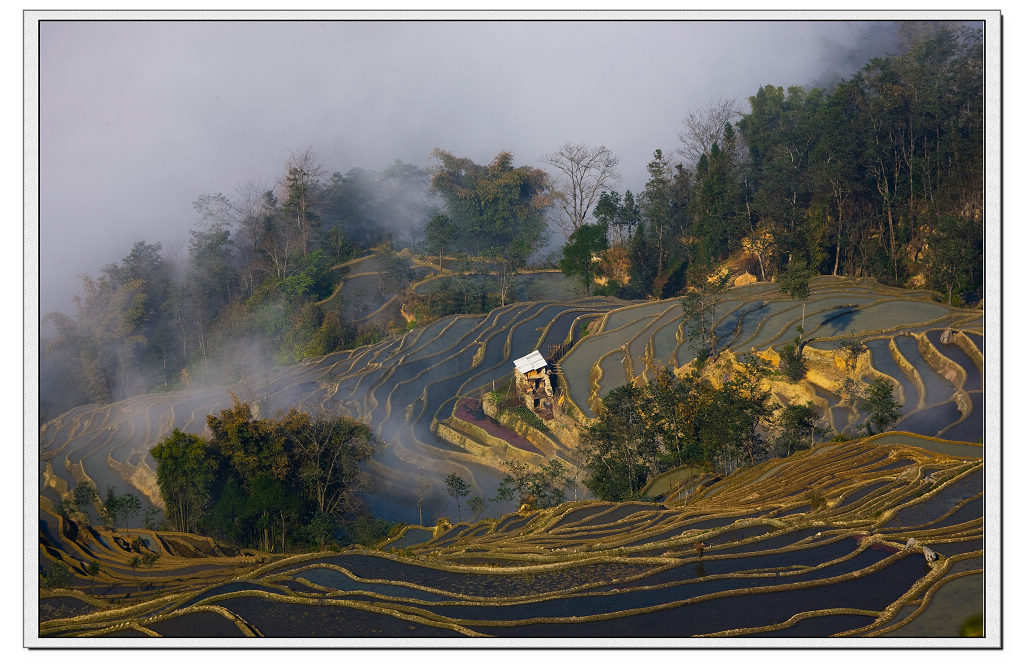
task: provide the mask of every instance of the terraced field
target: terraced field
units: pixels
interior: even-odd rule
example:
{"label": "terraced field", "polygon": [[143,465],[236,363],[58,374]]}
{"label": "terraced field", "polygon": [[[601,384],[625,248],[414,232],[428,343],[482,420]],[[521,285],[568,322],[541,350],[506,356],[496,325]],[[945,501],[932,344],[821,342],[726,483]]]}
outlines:
{"label": "terraced field", "polygon": [[[439,529],[412,527],[376,551],[361,548],[280,558],[258,554],[228,554],[208,540],[176,534],[90,532],[71,538],[59,517],[43,512],[40,560],[61,559],[75,567],[94,559],[103,565],[98,577],[76,572],[75,591],[52,590],[40,602],[40,635],[44,637],[460,637],[550,638],[587,637],[753,638],[772,637],[956,637],[966,619],[983,611],[983,466],[980,447],[898,434],[885,436],[820,446],[782,460],[771,460],[716,481],[707,481],[682,497],[667,485],[663,502],[611,504],[590,500]],[[131,554],[151,552],[160,556],[146,573],[124,566]],[[143,535],[146,545],[132,552],[120,545],[131,534]]]}
{"label": "terraced field", "polygon": [[[925,294],[888,288],[871,281],[855,281],[832,277],[813,279],[804,322],[805,355],[811,371],[795,391],[801,401],[810,400],[820,407],[831,431],[853,435],[862,420],[850,398],[842,396],[841,385],[847,377],[867,383],[881,376],[893,381],[904,409],[897,429],[973,442],[983,438],[983,359],[984,336],[979,311],[953,308],[937,303]],[[587,417],[594,417],[599,400],[615,387],[629,380],[646,378],[651,370],[664,366],[682,366],[692,361],[697,351],[695,324],[686,322],[676,300],[623,307],[609,312],[560,362],[571,402]],[[756,353],[771,361],[778,361],[778,351],[798,335],[802,306],[770,285],[758,285],[728,291],[714,314],[718,352]],[[850,340],[865,344],[869,353],[856,360],[846,359],[841,346]],[[941,334],[947,327],[956,332],[948,344],[941,343]]]}
{"label": "terraced field", "polygon": [[367,422],[386,444],[367,467],[375,493],[369,498],[371,509],[384,517],[411,521],[419,517],[414,493],[420,478],[432,488],[424,507],[424,517],[455,516],[455,506],[451,497],[441,494],[443,477],[455,471],[483,496],[492,495],[500,473],[497,467],[507,454],[503,449],[465,439],[459,446],[434,434],[437,422],[451,418],[456,398],[490,389],[492,382],[510,375],[511,360],[547,346],[564,343],[578,319],[599,317],[623,302],[602,298],[568,302],[529,302],[499,308],[487,315],[447,317],[415,331],[351,351],[337,353],[252,378],[230,387],[139,396],[113,404],[81,406],[44,425],[40,431],[40,490],[48,505],[80,481],[93,481],[101,491],[112,485],[118,494],[138,490],[159,505],[153,462],[148,450],[175,427],[202,434],[206,415],[231,407],[233,394],[257,407],[259,415],[270,416],[294,407],[352,415]]}
{"label": "terraced field", "polygon": [[[399,296],[393,288],[389,290],[385,281],[383,264],[378,255],[370,255],[341,264],[334,268],[340,273],[341,278],[332,294],[318,303],[324,310],[338,313],[346,323],[364,323],[385,327],[395,320],[400,320],[401,305]],[[422,281],[434,269],[413,257],[411,271],[412,281]]]}
{"label": "terraced field", "polygon": [[[441,494],[443,477],[456,471],[484,498],[494,495],[501,461],[510,457],[537,463],[550,456],[569,456],[564,432],[522,431],[534,448],[520,448],[486,436],[452,415],[459,397],[478,396],[511,373],[511,360],[554,344],[575,344],[560,362],[566,405],[578,407],[578,415],[593,416],[597,402],[614,386],[645,376],[656,366],[681,366],[694,359],[693,324],[685,323],[677,300],[629,304],[604,297],[584,300],[516,303],[484,315],[448,317],[399,337],[256,376],[230,387],[140,396],[109,405],[78,407],[44,425],[40,431],[40,488],[44,503],[51,504],[79,481],[90,480],[103,490],[112,485],[118,493],[140,490],[155,506],[160,503],[149,449],[174,427],[202,434],[206,415],[231,407],[232,393],[268,417],[294,407],[352,415],[367,422],[386,444],[367,466],[374,493],[369,499],[371,510],[383,516],[410,522],[419,516],[413,492],[421,481],[431,486],[423,511],[430,520],[455,514],[453,499]],[[904,408],[898,430],[974,443],[982,439],[984,339],[979,312],[945,307],[917,293],[885,288],[874,282],[821,277],[814,279],[806,310],[808,377],[797,385],[776,382],[776,396],[782,401],[814,401],[831,431],[854,436],[864,418],[841,385],[849,377],[864,385],[877,377],[891,378]],[[800,318],[800,304],[780,294],[774,285],[759,284],[729,291],[715,314],[719,350],[755,352],[774,362],[779,348],[791,339]],[[868,350],[854,361],[839,348],[848,339],[863,342]],[[354,263],[351,271],[373,269],[371,258]],[[939,336],[949,326],[955,333],[946,345]]]}
{"label": "terraced field", "polygon": [[[554,270],[519,273],[515,275],[512,288],[512,295],[516,301],[562,300],[578,291],[578,285],[559,271]],[[497,290],[497,276],[492,274],[470,273],[457,276],[492,291]],[[438,289],[440,277],[430,277],[416,283],[414,288],[420,295],[426,295]]]}

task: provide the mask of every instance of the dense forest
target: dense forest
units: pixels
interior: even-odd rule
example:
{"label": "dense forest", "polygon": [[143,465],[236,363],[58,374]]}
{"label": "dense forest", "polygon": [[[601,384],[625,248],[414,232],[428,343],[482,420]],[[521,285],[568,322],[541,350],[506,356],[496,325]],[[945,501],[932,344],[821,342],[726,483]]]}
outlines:
{"label": "dense forest", "polygon": [[430,169],[397,162],[379,173],[361,169],[330,173],[313,150],[293,153],[276,185],[248,183],[231,196],[204,193],[194,201],[198,220],[183,251],[139,240],[120,262],[103,267],[97,277],[84,277],[75,314],[46,314],[57,336],[42,343],[40,421],[80,404],[113,401],[138,393],[231,382],[260,369],[342,349],[386,335],[387,331],[350,322],[321,306],[343,274],[338,265],[375,249],[396,292],[410,283],[408,248],[444,270],[460,259],[486,263],[495,275],[493,294],[459,300],[455,308],[474,309],[508,301],[516,269],[537,261],[547,239],[563,234],[566,241],[558,267],[578,279],[582,290],[635,299],[673,297],[727,265],[769,282],[799,269],[813,273],[874,277],[887,284],[931,288],[943,302],[979,301],[982,296],[984,195],[983,52],[980,32],[936,23],[923,30],[906,23],[901,53],[867,63],[857,74],[825,90],[765,85],[748,98],[748,111],[729,99],[714,102],[684,119],[676,152],[654,151],[642,192],[616,192],[618,158],[607,148],[567,144],[550,156],[546,167],[515,166],[512,153],[502,152],[486,165],[437,149]]}

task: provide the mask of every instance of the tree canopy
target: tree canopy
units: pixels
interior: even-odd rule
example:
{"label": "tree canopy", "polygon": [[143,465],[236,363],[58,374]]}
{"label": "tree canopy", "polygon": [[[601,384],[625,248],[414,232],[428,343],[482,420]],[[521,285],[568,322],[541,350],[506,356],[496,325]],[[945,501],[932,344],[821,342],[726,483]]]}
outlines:
{"label": "tree canopy", "polygon": [[176,429],[150,451],[157,464],[157,480],[170,522],[180,531],[203,531],[240,544],[256,546],[263,550],[284,549],[292,542],[320,545],[345,521],[361,514],[361,505],[356,494],[360,489],[360,465],[374,453],[375,441],[368,427],[354,419],[314,416],[293,410],[277,420],[256,418],[250,405],[236,400],[231,408],[207,417],[207,426],[212,436],[208,440]]}

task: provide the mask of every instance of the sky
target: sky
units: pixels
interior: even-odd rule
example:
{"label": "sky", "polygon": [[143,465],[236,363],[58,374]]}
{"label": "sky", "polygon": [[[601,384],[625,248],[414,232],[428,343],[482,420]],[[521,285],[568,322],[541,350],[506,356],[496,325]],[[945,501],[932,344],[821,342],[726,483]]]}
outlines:
{"label": "sky", "polygon": [[763,84],[810,86],[851,74],[869,58],[895,49],[891,23],[819,21],[760,21],[395,21],[391,22],[51,21],[42,23],[39,38],[40,310],[73,312],[72,297],[80,288],[79,274],[97,275],[103,265],[121,260],[136,241],[161,242],[166,253],[186,253],[189,230],[199,221],[191,203],[202,193],[226,193],[253,179],[273,185],[281,176],[290,153],[312,147],[330,171],[345,172],[356,166],[378,171],[397,159],[429,168],[434,147],[484,163],[506,149],[517,163],[538,166],[565,142],[605,145],[621,157],[619,190],[641,191],[653,150],[676,151],[685,115],[723,97],[745,102]]}

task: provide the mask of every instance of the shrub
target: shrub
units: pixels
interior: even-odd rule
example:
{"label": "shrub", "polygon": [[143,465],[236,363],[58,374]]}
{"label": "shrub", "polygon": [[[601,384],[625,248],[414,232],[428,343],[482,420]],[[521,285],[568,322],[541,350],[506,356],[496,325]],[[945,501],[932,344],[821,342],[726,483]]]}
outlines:
{"label": "shrub", "polygon": [[864,427],[869,435],[882,432],[891,428],[902,416],[902,405],[895,399],[894,394],[895,387],[891,381],[885,378],[879,378],[872,382],[867,389],[860,405],[868,414]]}
{"label": "shrub", "polygon": [[40,574],[40,585],[45,588],[53,589],[60,588],[64,588],[70,585],[72,580],[72,574],[70,569],[65,563],[57,561],[52,564]]}
{"label": "shrub", "polygon": [[538,416],[523,405],[521,404],[512,409],[510,412],[521,419],[532,427],[542,432],[547,433],[551,431],[548,427]]}
{"label": "shrub", "polygon": [[797,339],[793,342],[785,345],[780,353],[780,359],[779,368],[781,373],[792,382],[798,382],[804,378],[807,372],[807,366],[802,355],[802,351]]}

